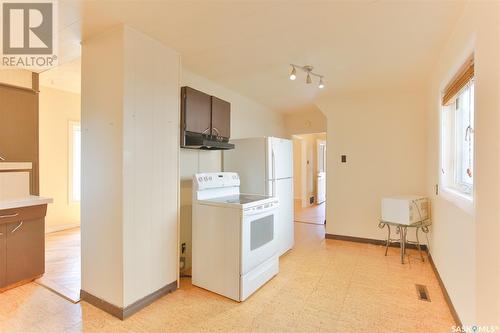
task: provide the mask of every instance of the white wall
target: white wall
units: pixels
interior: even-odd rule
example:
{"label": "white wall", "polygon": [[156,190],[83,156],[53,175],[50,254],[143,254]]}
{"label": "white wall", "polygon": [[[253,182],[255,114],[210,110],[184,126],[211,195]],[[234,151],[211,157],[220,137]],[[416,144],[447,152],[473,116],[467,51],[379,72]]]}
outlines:
{"label": "white wall", "polygon": [[303,140],[297,136],[293,136],[293,173],[294,199],[302,201],[302,198],[305,197],[305,186],[302,185],[302,158]]}
{"label": "white wall", "polygon": [[296,112],[285,114],[285,123],[287,134],[290,136],[296,134],[306,134],[315,133],[326,132],[327,126],[327,121],[326,117],[319,108],[315,106],[311,106],[305,110],[297,110]]}
{"label": "white wall", "polygon": [[[380,230],[377,226],[380,215],[380,203],[382,197],[403,194],[426,194],[425,177],[426,143],[425,99],[419,89],[415,87],[415,91],[388,91],[378,92],[374,91],[350,96],[339,96],[319,101],[318,105],[327,116],[328,120],[327,131],[327,216],[326,233],[332,234],[377,239],[384,239],[386,231]],[[341,155],[347,155],[347,163],[341,163]]]}
{"label": "white wall", "polygon": [[[427,194],[432,198],[433,210],[433,221],[431,251],[436,266],[458,313],[464,324],[496,325],[500,322],[500,251],[497,245],[500,232],[500,173],[500,78],[500,4],[492,2],[470,2],[467,6],[444,47],[432,72],[428,103],[428,132]],[[476,96],[475,105],[475,214],[471,215],[442,197],[434,195],[434,187],[439,181],[439,121],[441,92],[454,74],[472,52],[475,53]]]}
{"label": "white wall", "polygon": [[[239,94],[191,72],[184,68],[182,74],[181,85],[191,87],[227,101],[231,103],[231,139],[250,137],[269,136],[286,137],[283,115]],[[191,233],[192,175],[198,172],[214,172],[221,171],[221,151],[209,151],[181,149],[180,156],[180,173],[181,191],[180,196],[181,210],[180,214],[181,226],[181,243],[186,243],[187,247],[186,260],[186,269],[191,266]]]}
{"label": "white wall", "polygon": [[177,280],[178,272],[178,188],[179,89],[180,59],[178,54],[156,41],[130,28],[121,26],[93,37],[83,43],[82,58],[82,277],[82,289],[119,307],[125,307],[142,298]]}
{"label": "white wall", "polygon": [[123,238],[124,256],[124,307],[156,291],[177,280],[178,274],[178,218],[179,204],[178,200],[179,186],[178,182],[180,110],[179,84],[180,80],[180,57],[178,53],[151,38],[125,26],[124,56],[124,84],[123,137],[124,166],[123,172],[124,232]]}
{"label": "white wall", "polygon": [[119,307],[124,305],[123,248],[123,152],[122,134],[123,130],[123,82],[124,78],[123,29],[117,28],[82,42],[82,111],[81,115],[82,133],[82,176],[81,219],[82,289],[87,292]]}
{"label": "white wall", "polygon": [[80,225],[80,204],[69,200],[69,167],[70,163],[69,148],[70,137],[69,131],[70,121],[80,121],[80,95],[68,92],[41,86],[39,97],[39,148],[40,170],[40,195],[53,198],[54,202],[48,206],[46,221],[46,231],[49,232],[66,229]]}

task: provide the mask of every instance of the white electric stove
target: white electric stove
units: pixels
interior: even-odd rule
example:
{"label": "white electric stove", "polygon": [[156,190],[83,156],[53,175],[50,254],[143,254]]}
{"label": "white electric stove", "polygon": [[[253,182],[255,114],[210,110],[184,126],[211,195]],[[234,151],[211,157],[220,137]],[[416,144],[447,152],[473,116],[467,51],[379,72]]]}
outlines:
{"label": "white electric stove", "polygon": [[240,181],[237,173],[225,172],[196,174],[193,179],[192,242],[192,284],[238,301],[243,301],[279,272],[278,247],[276,232],[275,213],[279,204],[276,197],[248,194],[240,194],[239,189]]}

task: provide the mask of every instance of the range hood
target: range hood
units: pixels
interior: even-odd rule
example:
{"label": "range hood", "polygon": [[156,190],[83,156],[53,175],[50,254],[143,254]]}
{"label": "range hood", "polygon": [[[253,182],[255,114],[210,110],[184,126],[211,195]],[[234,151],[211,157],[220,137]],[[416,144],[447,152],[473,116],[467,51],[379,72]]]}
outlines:
{"label": "range hood", "polygon": [[183,148],[195,149],[212,150],[225,150],[234,149],[235,145],[225,141],[219,141],[198,133],[186,133]]}

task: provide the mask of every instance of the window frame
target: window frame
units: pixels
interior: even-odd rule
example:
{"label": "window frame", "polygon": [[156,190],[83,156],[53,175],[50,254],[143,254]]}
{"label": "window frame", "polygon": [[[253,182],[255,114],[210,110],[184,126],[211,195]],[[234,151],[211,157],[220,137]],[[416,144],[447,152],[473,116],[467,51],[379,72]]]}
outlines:
{"label": "window frame", "polygon": [[[68,204],[80,204],[81,200],[81,168],[80,171],[80,198],[75,198],[73,193],[74,189],[73,177],[74,163],[74,157],[73,159],[74,151],[74,130],[77,125],[80,129],[80,135],[81,133],[81,125],[80,121],[74,120],[70,120],[68,123]],[[81,147],[80,152],[81,154]],[[81,157],[80,162],[81,164]],[[81,141],[81,135],[80,138]]]}
{"label": "window frame", "polygon": [[[464,151],[458,152],[459,148],[464,146],[457,144],[458,136],[458,114],[459,110],[456,109],[456,101],[465,90],[472,89],[471,95],[473,99],[472,105],[472,134],[473,136],[475,119],[476,87],[475,77],[473,75],[468,82],[451,99],[453,102],[446,105],[440,104],[440,159],[439,182],[441,190],[439,193],[443,198],[453,203],[457,206],[471,215],[474,213],[474,203],[475,175],[473,174],[472,184],[466,184],[459,179],[458,172],[462,166],[455,165],[463,159],[458,157]],[[472,136],[472,169],[474,173],[475,167],[475,163],[476,143],[474,137]]]}

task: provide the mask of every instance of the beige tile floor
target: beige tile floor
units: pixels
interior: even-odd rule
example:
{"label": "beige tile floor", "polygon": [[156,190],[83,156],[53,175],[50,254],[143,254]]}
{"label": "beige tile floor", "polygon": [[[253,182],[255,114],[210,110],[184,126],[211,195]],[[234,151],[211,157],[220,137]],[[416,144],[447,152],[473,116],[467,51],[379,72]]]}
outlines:
{"label": "beige tile floor", "polygon": [[326,203],[324,203],[317,205],[315,204],[311,206],[307,207],[302,207],[301,200],[294,200],[294,218],[295,222],[310,223],[323,225],[325,221],[326,217],[325,209]]}
{"label": "beige tile floor", "polygon": [[[221,332],[427,332],[449,332],[453,321],[428,261],[422,264],[415,251],[409,251],[408,264],[400,265],[398,248],[391,248],[386,258],[383,247],[323,239],[324,226],[296,223],[296,247],[281,259],[280,273],[246,301],[240,304],[191,285],[189,279],[183,279],[179,290],[164,297],[123,322],[84,302],[73,304],[46,289],[35,284],[30,284],[0,294],[0,332]],[[419,301],[416,296],[414,283],[425,284],[428,288],[432,302]]]}
{"label": "beige tile floor", "polygon": [[59,293],[74,302],[79,301],[79,297],[81,286],[80,234],[80,228],[72,228],[72,229],[51,233],[46,235],[45,250],[45,274],[39,279],[36,282]]}

